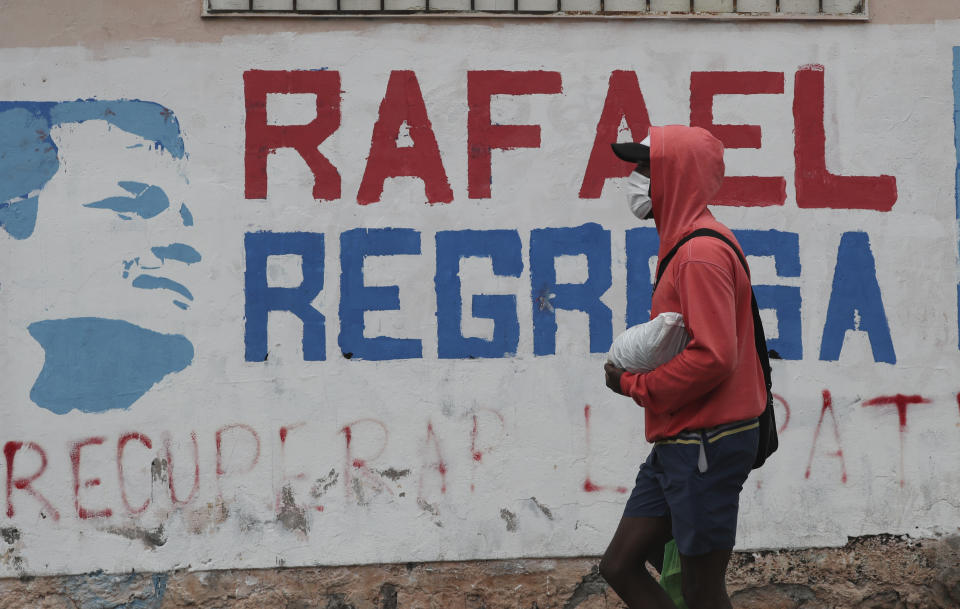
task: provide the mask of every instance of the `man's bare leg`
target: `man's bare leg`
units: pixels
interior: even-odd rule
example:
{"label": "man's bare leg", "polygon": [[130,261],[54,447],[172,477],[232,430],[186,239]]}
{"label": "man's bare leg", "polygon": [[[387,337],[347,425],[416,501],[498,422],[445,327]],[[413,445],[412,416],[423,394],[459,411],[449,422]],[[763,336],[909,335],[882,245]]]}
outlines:
{"label": "man's bare leg", "polygon": [[645,563],[650,559],[660,565],[664,545],[672,538],[670,518],[623,517],[600,563],[600,574],[627,605],[631,609],[675,609],[675,606],[667,594],[647,571]]}
{"label": "man's bare leg", "polygon": [[727,567],[731,554],[731,550],[718,550],[704,555],[691,557],[681,555],[682,586],[684,599],[689,609],[733,609],[726,591],[726,585],[725,580]]}

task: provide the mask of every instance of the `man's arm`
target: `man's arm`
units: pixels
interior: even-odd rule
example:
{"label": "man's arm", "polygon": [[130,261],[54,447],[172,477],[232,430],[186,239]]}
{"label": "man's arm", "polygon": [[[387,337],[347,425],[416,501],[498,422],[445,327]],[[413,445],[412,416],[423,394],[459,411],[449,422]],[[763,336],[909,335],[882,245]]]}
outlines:
{"label": "man's arm", "polygon": [[677,272],[676,286],[685,323],[691,339],[686,348],[669,362],[646,374],[634,374],[627,372],[620,375],[620,392],[631,397],[640,405],[660,415],[678,410],[705,395],[733,373],[738,363],[738,350],[736,326],[736,307],[734,278],[726,268],[709,261],[692,260],[682,263]]}

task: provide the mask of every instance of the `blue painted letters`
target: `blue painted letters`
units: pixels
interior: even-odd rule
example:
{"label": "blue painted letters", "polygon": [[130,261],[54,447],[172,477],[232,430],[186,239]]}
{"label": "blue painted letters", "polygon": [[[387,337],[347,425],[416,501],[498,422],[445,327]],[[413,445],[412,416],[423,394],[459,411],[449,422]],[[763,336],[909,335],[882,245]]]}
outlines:
{"label": "blue painted letters", "polygon": [[[794,286],[754,284],[754,290],[759,308],[775,310],[777,315],[778,338],[767,338],[767,349],[776,350],[783,360],[802,360],[801,292],[799,287]],[[776,274],[781,277],[800,277],[801,267],[799,256],[799,235],[795,233],[772,230],[767,231],[753,230],[738,230],[734,233],[746,256],[774,256]]]}
{"label": "blue painted letters", "polygon": [[[264,361],[268,353],[267,323],[269,311],[290,311],[303,321],[303,344],[304,359],[308,361],[325,360],[325,317],[310,305],[323,288],[324,245],[323,234],[304,232],[285,233],[258,232],[245,234],[245,253],[246,257],[245,288],[246,299],[245,310],[245,361]],[[301,256],[303,281],[297,288],[269,287],[267,283],[267,260],[270,255],[296,254]]]}
{"label": "blue painted letters", "polygon": [[867,232],[848,232],[843,234],[839,245],[832,290],[821,345],[820,360],[835,361],[839,359],[845,335],[848,330],[862,330],[868,333],[875,361],[896,364],[896,357],[876,275],[875,263]]}
{"label": "blue painted letters", "polygon": [[421,252],[420,233],[412,229],[391,228],[373,229],[358,228],[344,232],[340,235],[341,255],[340,333],[338,342],[343,353],[359,359],[382,360],[417,358],[422,357],[422,345],[420,339],[404,339],[380,336],[369,338],[364,337],[364,311],[400,310],[399,288],[395,286],[365,286],[363,279],[363,264],[366,256],[417,255]]}
{"label": "blue painted letters", "polygon": [[462,311],[461,284],[459,273],[459,263],[462,258],[473,256],[490,258],[494,273],[499,276],[519,277],[523,268],[520,237],[516,230],[464,230],[437,232],[436,237],[436,266],[435,285],[437,297],[438,357],[451,359],[472,357],[495,358],[516,353],[519,337],[516,295],[473,294],[472,299],[473,316],[495,320],[492,340],[463,336],[461,331]]}
{"label": "blue painted letters", "polygon": [[[611,286],[611,249],[610,232],[594,222],[577,227],[536,229],[531,231],[530,249],[531,292],[533,304],[534,355],[548,355],[556,353],[556,337],[557,327],[555,309],[578,310],[587,313],[589,317],[590,351],[594,353],[605,352],[612,342],[612,312],[600,299]],[[588,277],[583,284],[556,284],[555,259],[560,256],[582,255],[587,257]]]}
{"label": "blue painted letters", "polygon": [[628,230],[626,234],[626,325],[629,327],[650,321],[653,286],[655,280],[655,272],[651,273],[649,265],[650,259],[658,254],[659,240],[655,227],[642,227]]}

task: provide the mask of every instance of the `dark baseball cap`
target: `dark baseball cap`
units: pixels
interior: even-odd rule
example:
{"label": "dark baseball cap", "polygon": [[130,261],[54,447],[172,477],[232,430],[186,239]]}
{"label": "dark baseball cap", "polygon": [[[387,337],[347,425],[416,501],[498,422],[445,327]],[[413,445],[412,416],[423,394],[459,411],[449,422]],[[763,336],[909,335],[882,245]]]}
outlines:
{"label": "dark baseball cap", "polygon": [[649,147],[650,139],[648,135],[642,142],[636,142],[618,143],[610,144],[616,156],[622,160],[632,163],[649,162],[650,158],[650,151]]}

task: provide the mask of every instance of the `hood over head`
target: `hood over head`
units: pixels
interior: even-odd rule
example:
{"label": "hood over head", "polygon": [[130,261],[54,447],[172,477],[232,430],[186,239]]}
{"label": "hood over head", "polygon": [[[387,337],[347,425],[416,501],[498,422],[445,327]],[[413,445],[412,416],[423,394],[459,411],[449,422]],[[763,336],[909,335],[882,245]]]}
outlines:
{"label": "hood over head", "polygon": [[707,203],[711,201],[720,188],[724,177],[723,144],[704,128],[676,125],[650,128],[650,151],[651,195],[655,222],[660,240],[659,255],[661,259],[682,237],[698,228],[713,227],[718,224],[707,208]]}

